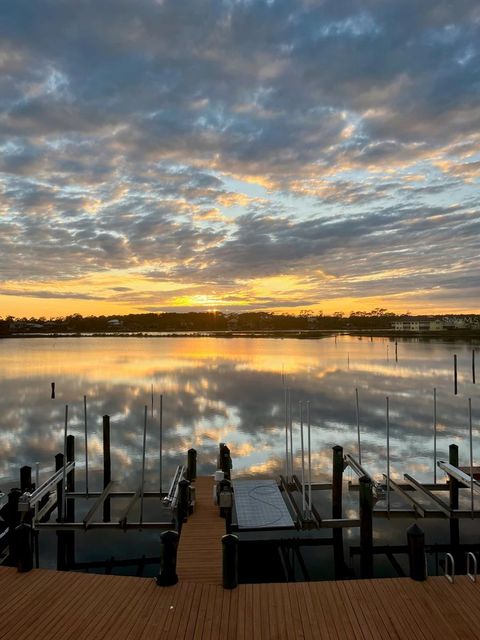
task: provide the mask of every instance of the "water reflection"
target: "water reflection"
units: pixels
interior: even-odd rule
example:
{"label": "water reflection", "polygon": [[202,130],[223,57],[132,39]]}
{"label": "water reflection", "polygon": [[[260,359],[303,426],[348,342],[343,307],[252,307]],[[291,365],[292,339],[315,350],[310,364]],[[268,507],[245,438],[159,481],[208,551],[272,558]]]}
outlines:
{"label": "water reflection", "polygon": [[[163,393],[164,465],[166,478],[192,445],[199,451],[199,473],[213,472],[218,442],[227,441],[233,452],[236,477],[250,474],[271,476],[284,471],[284,383],[289,387],[296,421],[299,400],[311,400],[313,462],[315,479],[324,480],[330,475],[330,447],[340,443],[347,452],[357,453],[355,387],[359,390],[363,465],[379,477],[386,469],[385,425],[386,395],[390,399],[391,467],[394,478],[408,472],[427,482],[433,477],[433,387],[437,389],[438,456],[446,459],[450,442],[460,444],[460,464],[468,464],[468,397],[472,397],[474,413],[474,451],[476,461],[480,452],[478,438],[478,386],[471,383],[471,346],[407,341],[398,342],[398,363],[392,341],[381,339],[369,340],[345,336],[323,340],[176,338],[163,339],[111,338],[3,340],[0,344],[0,364],[3,382],[0,400],[0,483],[3,490],[16,483],[20,466],[38,461],[44,474],[52,468],[54,454],[63,449],[64,406],[69,405],[69,432],[77,435],[77,455],[81,469],[83,457],[83,395],[88,399],[90,469],[101,468],[101,415],[110,414],[112,426],[112,460],[115,477],[130,488],[139,481],[144,407],[148,405],[147,480],[158,487],[159,394]],[[453,395],[453,352],[459,356],[459,395]],[[295,439],[297,469],[300,461],[298,429]],[[50,400],[50,382],[56,381],[56,399]],[[151,405],[151,385],[154,389],[153,416]]]}

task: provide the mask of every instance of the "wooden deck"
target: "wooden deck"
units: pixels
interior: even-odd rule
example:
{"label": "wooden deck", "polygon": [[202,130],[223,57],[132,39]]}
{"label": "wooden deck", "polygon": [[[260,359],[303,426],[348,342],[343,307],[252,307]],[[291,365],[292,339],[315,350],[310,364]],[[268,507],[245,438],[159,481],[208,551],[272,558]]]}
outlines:
{"label": "wooden deck", "polygon": [[158,587],[153,579],[35,570],[23,575],[12,568],[0,567],[0,592],[2,596],[2,612],[0,618],[0,639],[95,640],[113,638],[117,640],[189,639],[221,640],[326,639],[424,639],[439,640],[480,638],[480,583],[474,584],[465,577],[458,577],[453,585],[442,578],[430,578],[421,584],[408,578],[336,582],[241,585],[232,592],[216,585],[181,581],[173,587]]}
{"label": "wooden deck", "polygon": [[219,516],[219,508],[213,504],[213,493],[214,481],[213,477],[198,477],[195,482],[196,502],[194,513],[188,519],[182,528],[177,557],[177,573],[180,581],[217,585],[222,585],[222,548],[221,539],[225,532],[225,520]]}

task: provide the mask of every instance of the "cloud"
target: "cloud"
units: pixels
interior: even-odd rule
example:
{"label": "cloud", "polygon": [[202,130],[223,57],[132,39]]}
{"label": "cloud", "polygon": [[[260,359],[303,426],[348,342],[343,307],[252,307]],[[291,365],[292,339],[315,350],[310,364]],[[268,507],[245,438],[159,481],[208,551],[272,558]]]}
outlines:
{"label": "cloud", "polygon": [[[147,299],[151,280],[194,290],[203,283],[205,294],[253,305],[296,304],[300,291],[255,298],[255,280],[297,273],[309,304],[340,292],[363,297],[363,273],[385,273],[397,266],[403,276],[368,281],[376,295],[410,294],[421,281],[425,291],[451,291],[445,266],[460,251],[466,251],[462,272],[465,278],[477,277],[473,234],[476,230],[480,147],[479,68],[480,12],[474,0],[460,0],[454,4],[434,2],[311,1],[149,0],[139,3],[117,0],[51,3],[19,0],[4,3],[0,25],[0,182],[2,226],[0,267],[3,279],[20,292],[22,282],[50,282],[114,271],[142,276]],[[164,298],[150,301],[153,307],[172,302]],[[421,174],[422,182],[407,178]]]}

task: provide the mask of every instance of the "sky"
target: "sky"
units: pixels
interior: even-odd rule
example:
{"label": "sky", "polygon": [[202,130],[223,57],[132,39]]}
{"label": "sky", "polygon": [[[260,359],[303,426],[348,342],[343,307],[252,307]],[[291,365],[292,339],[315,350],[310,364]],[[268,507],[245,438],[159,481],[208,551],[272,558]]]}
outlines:
{"label": "sky", "polygon": [[477,0],[52,0],[2,0],[0,14],[0,316],[52,316],[207,310],[238,312],[254,310],[332,312],[383,308],[400,313],[480,313],[480,6]]}

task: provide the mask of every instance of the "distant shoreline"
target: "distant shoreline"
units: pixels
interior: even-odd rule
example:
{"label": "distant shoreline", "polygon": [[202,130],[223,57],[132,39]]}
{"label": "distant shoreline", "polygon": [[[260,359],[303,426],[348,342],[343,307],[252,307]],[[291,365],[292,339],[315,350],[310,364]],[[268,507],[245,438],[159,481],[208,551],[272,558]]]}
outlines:
{"label": "distant shoreline", "polygon": [[476,342],[480,340],[480,331],[463,330],[459,329],[448,331],[400,331],[392,329],[362,330],[357,329],[333,330],[309,330],[219,331],[189,331],[151,332],[141,331],[133,332],[88,332],[40,333],[13,333],[0,335],[0,339],[16,339],[53,338],[57,339],[68,338],[223,338],[234,339],[238,338],[303,339],[322,339],[346,335],[364,338],[374,338],[407,339],[412,338],[419,339],[434,339],[450,342],[459,340]]}

